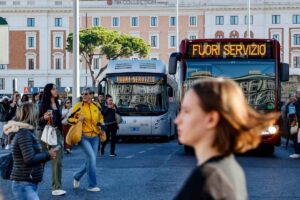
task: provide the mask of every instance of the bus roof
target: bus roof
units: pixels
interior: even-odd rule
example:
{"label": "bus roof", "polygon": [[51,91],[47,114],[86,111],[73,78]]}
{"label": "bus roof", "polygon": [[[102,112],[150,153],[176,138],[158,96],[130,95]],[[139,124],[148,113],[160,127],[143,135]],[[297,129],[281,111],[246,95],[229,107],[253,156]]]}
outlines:
{"label": "bus roof", "polygon": [[131,73],[135,72],[140,73],[160,73],[165,74],[166,72],[166,67],[164,63],[160,60],[111,60],[113,61],[109,61],[108,66],[106,70],[106,74],[125,73]]}

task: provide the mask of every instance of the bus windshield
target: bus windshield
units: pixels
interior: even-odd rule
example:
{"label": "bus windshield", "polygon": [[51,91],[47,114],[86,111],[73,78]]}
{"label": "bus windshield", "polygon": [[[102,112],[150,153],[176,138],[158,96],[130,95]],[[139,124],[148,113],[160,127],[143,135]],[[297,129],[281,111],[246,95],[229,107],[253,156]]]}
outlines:
{"label": "bus windshield", "polygon": [[198,62],[195,60],[191,61],[187,61],[187,66],[185,88],[187,89],[197,80],[202,78],[215,77],[221,77],[230,78],[238,82],[244,93],[246,97],[249,104],[254,108],[258,110],[270,110],[274,109],[275,101],[275,96],[274,92],[275,86],[275,60],[253,61],[255,60],[248,61],[228,60],[224,61],[218,60],[214,61],[210,60],[209,62],[205,61]]}
{"label": "bus windshield", "polygon": [[108,85],[108,92],[111,93],[114,98],[114,102],[115,102],[121,115],[135,116],[142,115],[160,115],[163,113],[167,112],[167,105],[166,78],[165,76],[141,75],[131,75],[129,76],[111,76],[107,77]]}

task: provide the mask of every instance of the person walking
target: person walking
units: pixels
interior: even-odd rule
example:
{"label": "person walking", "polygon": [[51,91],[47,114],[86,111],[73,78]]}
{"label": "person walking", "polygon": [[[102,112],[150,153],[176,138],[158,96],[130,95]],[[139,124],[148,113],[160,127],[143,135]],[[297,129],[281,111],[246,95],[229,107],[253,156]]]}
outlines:
{"label": "person walking", "polygon": [[[106,104],[103,108],[102,112],[104,117],[104,123],[106,127],[106,130],[107,138],[110,138],[110,143],[111,141],[110,148],[110,156],[117,156],[116,152],[115,154],[116,142],[116,134],[119,127],[118,126],[115,115],[116,115],[117,108],[113,101],[113,99],[111,95],[107,94],[106,97]],[[108,141],[107,139],[101,146],[101,155],[103,155],[105,151],[105,147]]]}
{"label": "person walking", "polygon": [[0,145],[3,149],[5,146],[5,135],[3,133],[3,128],[4,126],[7,122],[10,109],[9,97],[7,96],[3,96],[0,100]]}
{"label": "person walking", "polygon": [[11,175],[12,185],[12,190],[15,200],[40,200],[37,192],[38,183],[42,181],[43,174],[44,170],[44,163],[50,160],[55,158],[56,154],[55,150],[51,149],[46,152],[42,152],[37,138],[34,132],[37,124],[38,115],[38,111],[35,105],[31,103],[25,103],[17,108],[16,115],[14,121],[9,121],[4,127],[5,134],[13,134],[12,147],[12,154],[14,163]]}
{"label": "person walking", "polygon": [[[44,87],[44,91],[42,99],[39,110],[39,123],[38,132],[39,138],[41,138],[43,129],[50,119],[53,123],[57,136],[57,146],[62,147],[56,152],[57,156],[52,161],[52,195],[57,196],[66,194],[66,190],[62,190],[62,164],[63,152],[62,148],[63,146],[62,125],[61,121],[62,117],[61,112],[59,108],[58,97],[58,93],[56,85],[51,82]],[[49,147],[47,144],[40,140],[40,142],[44,151],[47,151]]]}
{"label": "person walking", "polygon": [[87,173],[88,186],[87,190],[91,192],[99,192],[100,188],[97,185],[96,163],[97,153],[99,143],[99,139],[100,129],[96,124],[103,123],[103,117],[101,113],[101,108],[99,108],[96,102],[92,101],[93,94],[93,90],[90,88],[85,88],[82,93],[82,101],[75,104],[71,111],[71,113],[67,121],[71,125],[75,125],[78,121],[82,121],[82,137],[79,145],[82,149],[86,156],[85,164],[82,164],[78,171],[74,173],[73,180],[73,185],[74,189],[79,188],[81,179],[84,174]]}
{"label": "person walking", "polygon": [[[300,141],[298,141],[298,135],[299,133],[295,134],[292,137],[294,144],[294,154],[291,154],[289,157],[293,159],[297,159],[300,158]],[[298,128],[300,128],[300,90],[298,89],[296,93],[297,100],[296,101],[294,104],[296,112],[296,116],[298,123]]]}
{"label": "person walking", "polygon": [[283,118],[285,123],[285,127],[288,134],[286,142],[286,148],[288,147],[288,143],[289,143],[290,136],[295,137],[293,136],[297,134],[291,135],[291,126],[295,123],[297,123],[296,111],[295,104],[296,100],[295,95],[294,93],[290,94],[289,93],[289,98],[288,102],[284,105],[284,110],[283,108],[284,113],[284,117]]}
{"label": "person walking", "polygon": [[183,99],[180,112],[175,121],[178,129],[178,138],[181,144],[190,146],[194,148],[197,160],[197,165],[175,198],[175,200],[217,199],[230,200],[246,200],[248,197],[245,176],[243,170],[236,160],[233,154],[235,152],[240,153],[256,147],[260,142],[260,133],[269,126],[276,122],[280,113],[259,114],[249,106],[240,87],[232,80],[219,78],[215,79],[204,80],[197,83],[186,93]]}
{"label": "person walking", "polygon": [[66,137],[69,130],[70,126],[67,122],[68,117],[70,114],[72,106],[71,100],[67,98],[63,106],[62,111],[62,122],[63,128],[62,130],[64,138],[64,149],[66,153],[70,154],[72,152],[71,150],[71,146],[66,143]]}

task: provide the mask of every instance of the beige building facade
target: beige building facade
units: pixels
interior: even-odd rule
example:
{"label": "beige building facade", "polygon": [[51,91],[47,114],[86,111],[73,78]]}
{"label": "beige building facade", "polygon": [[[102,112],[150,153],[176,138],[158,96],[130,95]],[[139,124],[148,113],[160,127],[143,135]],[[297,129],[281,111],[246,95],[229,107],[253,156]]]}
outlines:
{"label": "beige building facade", "polygon": [[[236,0],[234,6],[230,0],[203,0],[199,1],[187,0],[179,0],[179,12],[178,23],[179,35],[177,40],[177,33],[176,0],[101,0],[99,1],[80,1],[80,25],[82,29],[94,26],[101,26],[143,38],[151,47],[151,54],[145,59],[160,59],[167,65],[169,56],[178,46],[177,41],[187,38],[192,39],[196,38],[233,37],[246,37],[247,26],[244,21],[247,11],[246,1]],[[73,0],[0,0],[0,16],[7,21],[9,28],[9,65],[0,64],[0,94],[10,94],[14,90],[31,93],[36,91],[47,83],[52,82],[63,88],[72,86],[72,55],[66,51],[66,42],[68,35],[73,29]],[[296,0],[284,0],[260,1],[252,0],[253,4],[251,9],[252,21],[251,37],[270,38],[276,37],[282,45],[282,57],[284,62],[290,63],[292,70],[292,74],[300,74],[300,51],[300,2]],[[80,67],[80,86],[90,86],[92,82],[84,62]],[[104,57],[94,56],[93,67],[96,72],[109,61]],[[280,15],[280,23],[272,24],[273,15]],[[136,55],[128,59],[139,59]]]}

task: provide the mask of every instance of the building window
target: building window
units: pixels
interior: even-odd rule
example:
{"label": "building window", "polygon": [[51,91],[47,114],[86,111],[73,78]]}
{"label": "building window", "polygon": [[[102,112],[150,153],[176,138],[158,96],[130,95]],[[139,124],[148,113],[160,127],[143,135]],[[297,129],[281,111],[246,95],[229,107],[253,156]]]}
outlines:
{"label": "building window", "polygon": [[197,20],[196,16],[189,16],[189,26],[197,26]]}
{"label": "building window", "polygon": [[293,45],[300,45],[300,34],[294,34],[293,37]]}
{"label": "building window", "polygon": [[100,22],[99,17],[94,17],[93,20],[93,26],[99,26],[100,24]]}
{"label": "building window", "polygon": [[5,90],[5,78],[0,78],[0,90]]}
{"label": "building window", "polygon": [[55,18],[55,27],[62,27],[62,18]]}
{"label": "building window", "polygon": [[156,17],[151,17],[150,21],[151,19],[150,24],[153,28],[154,27],[158,26],[158,18]]}
{"label": "building window", "polygon": [[132,27],[136,27],[139,26],[138,19],[138,17],[131,17],[131,25]]}
{"label": "building window", "polygon": [[0,1],[0,5],[6,5],[6,1]]}
{"label": "building window", "polygon": [[238,16],[230,16],[230,25],[237,25],[238,23]]}
{"label": "building window", "polygon": [[216,25],[224,25],[224,16],[216,16]]}
{"label": "building window", "polygon": [[293,24],[300,24],[300,15],[293,15]]}
{"label": "building window", "polygon": [[59,70],[62,69],[62,59],[60,58],[55,58],[55,69]]}
{"label": "building window", "polygon": [[0,70],[4,70],[6,68],[4,64],[0,64]]}
{"label": "building window", "polygon": [[55,48],[61,48],[62,46],[62,38],[60,36],[56,36],[55,39]]}
{"label": "building window", "polygon": [[300,56],[294,56],[293,59],[293,67],[296,68],[300,68]]}
{"label": "building window", "polygon": [[176,36],[174,35],[170,35],[169,38],[169,47],[172,48],[176,47]]}
{"label": "building window", "polygon": [[55,80],[55,84],[57,87],[61,87],[61,78],[56,78]]}
{"label": "building window", "polygon": [[21,4],[20,1],[13,1],[13,5],[20,5]]}
{"label": "building window", "polygon": [[151,35],[150,38],[150,46],[153,48],[158,48],[158,43],[159,43],[158,39],[158,35]]}
{"label": "building window", "polygon": [[27,18],[27,27],[35,27],[35,18]]}
{"label": "building window", "polygon": [[273,34],[272,37],[272,39],[274,39],[278,41],[280,41],[280,35],[278,34]]}
{"label": "building window", "polygon": [[280,24],[280,15],[272,15],[272,24]]}
{"label": "building window", "polygon": [[62,1],[55,1],[54,4],[56,6],[61,6],[62,5]]}
{"label": "building window", "polygon": [[[245,25],[248,25],[248,15],[246,15],[245,18]],[[253,22],[253,17],[254,16],[250,15],[250,23],[252,26]]]}
{"label": "building window", "polygon": [[192,40],[196,39],[198,37],[195,35],[189,35],[189,39]]}
{"label": "building window", "polygon": [[31,78],[29,78],[28,81],[28,87],[30,88],[34,87],[34,80]]}
{"label": "building window", "polygon": [[99,58],[93,58],[93,69],[95,70],[99,69]]}
{"label": "building window", "polygon": [[34,70],[34,64],[35,66],[34,62],[34,59],[33,58],[29,58],[28,61],[28,70]]}
{"label": "building window", "polygon": [[35,5],[35,1],[29,1],[28,0],[27,5]]}
{"label": "building window", "polygon": [[176,26],[176,17],[172,16],[171,18],[170,16],[169,22],[169,26]]}
{"label": "building window", "polygon": [[27,48],[31,48],[31,49],[35,48],[35,38],[33,36],[29,36],[28,38],[27,36]]}
{"label": "building window", "polygon": [[119,17],[113,17],[112,20],[112,26],[115,27],[119,27]]}

